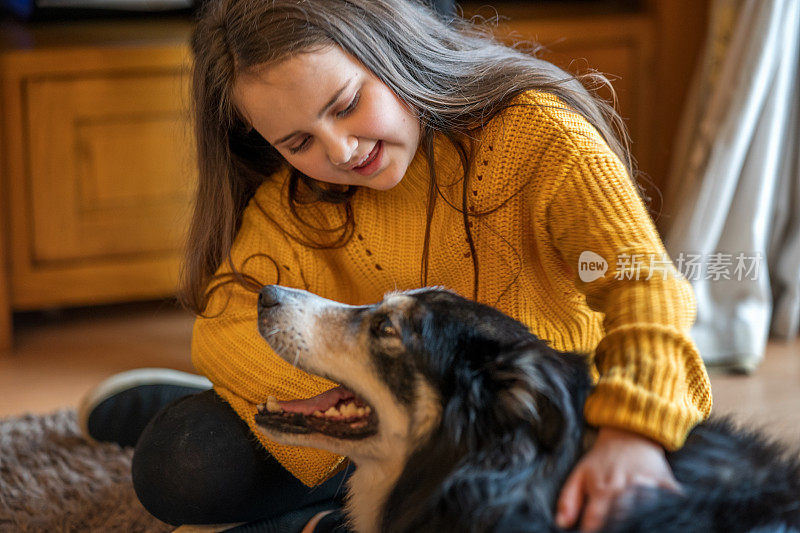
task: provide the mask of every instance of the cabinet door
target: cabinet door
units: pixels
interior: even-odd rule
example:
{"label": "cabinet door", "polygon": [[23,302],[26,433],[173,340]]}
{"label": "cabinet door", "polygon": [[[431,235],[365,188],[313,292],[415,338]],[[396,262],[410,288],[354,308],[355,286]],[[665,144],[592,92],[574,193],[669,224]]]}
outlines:
{"label": "cabinet door", "polygon": [[23,74],[17,85],[20,105],[19,126],[13,126],[22,142],[12,142],[23,163],[9,178],[14,225],[11,242],[12,305],[20,309],[161,297],[174,294],[185,231],[188,225],[195,174],[193,139],[188,120],[188,83],[183,65],[124,68],[121,62],[112,69],[75,72],[39,72]]}
{"label": "cabinet door", "polygon": [[190,146],[192,141],[183,114],[179,79],[171,73],[160,74],[31,80],[27,88],[30,182],[30,206],[32,214],[32,254],[36,261],[107,260],[125,256],[167,252],[179,248],[190,200],[190,185],[193,172]]}

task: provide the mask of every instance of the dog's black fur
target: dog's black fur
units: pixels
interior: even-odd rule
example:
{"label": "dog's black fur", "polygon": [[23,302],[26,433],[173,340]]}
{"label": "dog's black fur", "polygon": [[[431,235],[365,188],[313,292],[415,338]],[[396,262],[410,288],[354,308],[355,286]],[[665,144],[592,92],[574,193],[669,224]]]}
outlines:
{"label": "dog's black fur", "polygon": [[[439,390],[444,404],[441,426],[410,458],[387,503],[383,523],[385,531],[557,531],[552,516],[561,486],[583,451],[583,405],[591,387],[586,360],[581,356],[556,352],[518,322],[495,310],[441,290],[414,294],[418,302],[416,317],[403,338],[416,366]],[[683,448],[666,456],[683,491],[682,495],[662,490],[640,495],[633,511],[607,527],[607,532],[719,532],[749,531],[764,525],[779,530],[780,524],[800,529],[800,463],[781,447],[756,434],[740,430],[727,420],[714,420],[695,427]]]}
{"label": "dog's black fur", "polygon": [[[583,419],[583,406],[591,388],[588,362],[583,355],[558,352],[529,332],[525,325],[492,308],[437,288],[406,292],[407,299],[387,299],[383,304],[348,308],[342,311],[344,318],[334,326],[366,346],[367,360],[397,405],[413,406],[419,394],[414,387],[422,378],[441,405],[441,415],[433,430],[409,448],[413,450],[384,503],[379,529],[389,532],[523,532],[558,532],[553,515],[560,489],[594,434]],[[615,513],[605,532],[709,532],[782,531],[800,533],[800,461],[783,447],[753,432],[738,429],[730,420],[718,419],[697,425],[679,451],[666,454],[682,493],[651,489],[639,491],[631,505]],[[284,299],[273,286],[262,290],[261,321],[294,297]],[[394,344],[381,342],[380,330],[390,315]],[[394,313],[390,305],[398,300],[401,312]]]}

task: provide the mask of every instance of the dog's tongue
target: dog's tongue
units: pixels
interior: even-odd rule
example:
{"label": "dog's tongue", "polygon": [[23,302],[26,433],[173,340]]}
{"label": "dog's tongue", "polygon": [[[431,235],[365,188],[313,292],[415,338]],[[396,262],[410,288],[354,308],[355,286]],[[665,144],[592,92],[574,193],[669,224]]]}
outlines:
{"label": "dog's tongue", "polygon": [[277,402],[286,412],[299,413],[305,415],[310,415],[317,411],[323,412],[336,405],[339,401],[354,398],[354,394],[343,387],[338,386],[319,395],[306,399],[283,401]]}

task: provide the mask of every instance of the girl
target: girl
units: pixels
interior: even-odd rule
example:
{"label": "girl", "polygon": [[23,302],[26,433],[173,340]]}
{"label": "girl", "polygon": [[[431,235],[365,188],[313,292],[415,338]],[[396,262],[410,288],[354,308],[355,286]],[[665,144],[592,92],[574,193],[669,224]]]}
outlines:
{"label": "girl", "polygon": [[[687,333],[695,314],[690,285],[668,264],[642,261],[665,253],[631,178],[632,168],[621,120],[607,104],[590,96],[576,79],[547,63],[497,43],[464,20],[445,25],[428,8],[408,0],[221,0],[207,3],[191,40],[194,57],[193,95],[200,178],[184,271],[182,302],[197,314],[192,343],[193,364],[213,382],[214,390],[184,398],[158,413],[138,440],[132,471],[138,495],[150,512],[170,523],[245,521],[324,501],[336,492],[345,459],[320,451],[279,446],[265,439],[254,427],[255,406],[273,395],[282,400],[311,397],[336,385],[283,364],[259,337],[256,326],[256,301],[259,287],[272,282],[306,289],[328,298],[355,304],[378,302],[386,291],[439,284],[501,309],[520,320],[557,349],[593,353],[599,380],[585,407],[586,421],[600,429],[596,441],[565,483],[557,508],[557,525],[591,531],[601,526],[615,502],[635,485],[677,488],[663,453],[681,446],[689,429],[710,413],[710,387],[702,362]],[[123,394],[104,394],[107,417],[149,419],[152,412],[133,405]],[[98,399],[87,412],[90,435],[103,428]],[[586,258],[607,263],[607,269],[587,278],[580,265]],[[639,258],[634,277],[621,270],[632,258]],[[165,403],[171,391],[152,404]]]}

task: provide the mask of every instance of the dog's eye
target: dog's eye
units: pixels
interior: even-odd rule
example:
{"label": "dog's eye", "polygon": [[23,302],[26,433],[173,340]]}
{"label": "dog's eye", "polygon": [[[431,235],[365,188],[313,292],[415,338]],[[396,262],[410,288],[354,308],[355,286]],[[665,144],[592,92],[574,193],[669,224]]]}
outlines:
{"label": "dog's eye", "polygon": [[375,322],[373,327],[373,331],[378,335],[384,337],[397,336],[397,330],[391,322],[388,317],[383,317]]}

